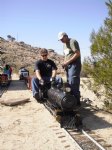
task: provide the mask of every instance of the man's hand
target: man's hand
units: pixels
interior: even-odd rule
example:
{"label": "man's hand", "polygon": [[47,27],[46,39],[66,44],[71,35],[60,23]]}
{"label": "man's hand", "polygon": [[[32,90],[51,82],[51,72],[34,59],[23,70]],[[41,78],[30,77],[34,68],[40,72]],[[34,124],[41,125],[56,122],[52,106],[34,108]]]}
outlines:
{"label": "man's hand", "polygon": [[68,63],[64,62],[62,65],[63,68],[65,69],[68,65]]}
{"label": "man's hand", "polygon": [[55,81],[55,77],[51,77],[50,80],[52,86],[55,86],[56,82]]}
{"label": "man's hand", "polygon": [[52,82],[56,81],[55,80],[55,77],[51,77],[50,80]]}
{"label": "man's hand", "polygon": [[44,85],[44,80],[42,79],[40,79],[39,82],[40,85]]}

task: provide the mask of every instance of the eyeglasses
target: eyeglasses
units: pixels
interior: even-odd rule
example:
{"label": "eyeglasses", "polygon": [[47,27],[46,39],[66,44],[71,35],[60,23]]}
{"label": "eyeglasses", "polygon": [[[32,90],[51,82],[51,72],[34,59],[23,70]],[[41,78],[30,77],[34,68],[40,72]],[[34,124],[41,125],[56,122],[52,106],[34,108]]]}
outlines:
{"label": "eyeglasses", "polygon": [[43,57],[46,57],[47,55],[48,54],[44,55],[40,55]]}

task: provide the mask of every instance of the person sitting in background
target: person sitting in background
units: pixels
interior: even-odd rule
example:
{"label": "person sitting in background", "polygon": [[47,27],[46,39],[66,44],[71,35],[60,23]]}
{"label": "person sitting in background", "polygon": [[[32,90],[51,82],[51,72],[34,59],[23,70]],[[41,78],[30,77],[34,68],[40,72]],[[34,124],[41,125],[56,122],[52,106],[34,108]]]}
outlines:
{"label": "person sitting in background", "polygon": [[10,80],[12,77],[12,72],[13,70],[11,66],[10,65],[9,71],[10,69]]}
{"label": "person sitting in background", "polygon": [[10,66],[11,65],[6,64],[3,70],[3,73],[8,75],[8,79],[10,79],[11,78],[12,70]]}
{"label": "person sitting in background", "polygon": [[55,81],[58,85],[62,85],[62,81],[61,77],[57,76],[56,77],[57,69],[56,65],[53,60],[49,59],[48,58],[48,53],[47,49],[43,48],[44,49],[41,49],[40,53],[41,59],[37,61],[36,60],[35,66],[35,70],[34,68],[36,75],[36,77],[32,78],[32,83],[31,81],[32,87],[33,96],[38,102],[39,100],[39,84],[45,83],[45,82],[49,83],[50,81],[54,81],[55,79]]}

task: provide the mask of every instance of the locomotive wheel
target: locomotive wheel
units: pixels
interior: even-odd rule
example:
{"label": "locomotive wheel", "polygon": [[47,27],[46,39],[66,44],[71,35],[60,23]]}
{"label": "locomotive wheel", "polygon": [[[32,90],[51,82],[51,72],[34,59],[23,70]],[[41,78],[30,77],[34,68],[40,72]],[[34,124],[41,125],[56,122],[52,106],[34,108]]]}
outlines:
{"label": "locomotive wheel", "polygon": [[63,113],[61,109],[56,109],[55,111],[56,117],[55,117],[58,122],[61,123],[62,115]]}
{"label": "locomotive wheel", "polygon": [[63,113],[61,109],[56,109],[55,111],[56,115],[62,115],[62,113]]}
{"label": "locomotive wheel", "polygon": [[61,122],[61,118],[63,118],[59,115],[56,115],[56,122],[57,120],[60,124]]}

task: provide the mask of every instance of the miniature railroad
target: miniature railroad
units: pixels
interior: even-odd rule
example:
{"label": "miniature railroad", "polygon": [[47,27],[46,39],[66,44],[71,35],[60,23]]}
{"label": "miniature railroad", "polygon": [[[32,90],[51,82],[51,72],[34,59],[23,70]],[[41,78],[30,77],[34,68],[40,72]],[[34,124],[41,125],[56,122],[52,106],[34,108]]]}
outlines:
{"label": "miniature railroad", "polygon": [[[79,130],[81,131],[79,132],[72,130],[68,129],[64,129],[66,133],[70,135],[70,137],[73,141],[73,142],[77,143],[77,147],[78,146],[80,150],[106,150],[105,146],[106,145],[102,146],[103,145],[104,143],[103,142],[103,140],[101,139],[99,139],[98,138],[96,142],[96,140],[92,138],[92,136],[90,136],[90,132],[88,132],[82,129],[83,130]],[[101,142],[102,144],[102,145],[100,144]],[[98,141],[99,140],[99,143],[97,141]],[[94,136],[96,135],[92,135]]]}
{"label": "miniature railroad", "polygon": [[2,97],[3,93],[5,93],[8,89],[8,85],[4,85],[6,86],[1,86],[0,91],[0,97]]}
{"label": "miniature railroad", "polygon": [[[81,150],[106,150],[112,148],[111,145],[109,145],[105,144],[105,142],[102,138],[98,137],[91,131],[86,129],[87,128],[81,127],[80,127],[77,129],[74,122],[74,118],[70,118],[67,116],[68,117],[64,120],[64,124],[62,124],[62,127],[61,125],[63,132],[65,132],[67,134],[74,144],[78,146],[77,147]],[[43,104],[48,111],[55,117],[58,122],[59,122],[59,118],[60,119],[58,114],[59,112],[51,108],[50,104],[49,102],[45,103],[47,102],[43,103]],[[8,86],[3,86],[0,90],[0,96],[1,98],[2,94],[8,90]],[[78,113],[78,110],[75,110],[76,113]],[[75,150],[75,145],[74,147]]]}
{"label": "miniature railroad", "polygon": [[[76,129],[75,124],[74,126],[73,121],[69,122],[69,124],[63,126],[66,127],[61,129],[69,136],[69,137],[76,146],[77,144],[77,147],[81,150],[107,150],[109,148],[110,150],[111,145],[107,145],[103,139],[99,137],[98,137],[91,131],[86,129],[82,129],[84,128],[82,127],[78,129]],[[50,109],[52,108],[48,106],[50,105],[45,103],[44,105],[49,112],[58,120],[57,116],[56,115],[56,114],[53,109]]]}

